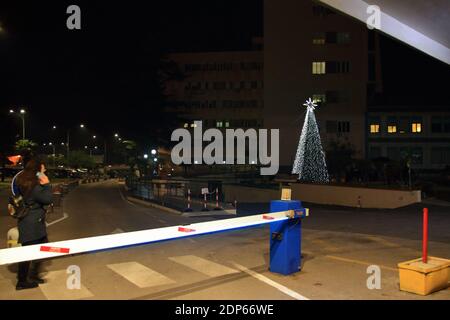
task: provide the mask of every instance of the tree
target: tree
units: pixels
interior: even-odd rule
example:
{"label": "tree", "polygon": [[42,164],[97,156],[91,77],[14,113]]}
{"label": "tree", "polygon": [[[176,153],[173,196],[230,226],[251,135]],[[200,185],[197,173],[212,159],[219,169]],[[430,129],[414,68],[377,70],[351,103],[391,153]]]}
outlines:
{"label": "tree", "polygon": [[18,140],[15,145],[15,151],[19,153],[20,154],[22,154],[34,151],[34,150],[37,145],[37,144],[30,140],[24,139],[26,140],[21,139],[23,140]]}
{"label": "tree", "polygon": [[95,163],[92,157],[91,157],[83,151],[71,151],[69,155],[68,160],[67,162],[68,166],[75,168],[82,168],[91,169],[95,167]]}
{"label": "tree", "polygon": [[300,138],[292,173],[299,175],[299,180],[307,182],[324,183],[329,182],[329,178],[325,159],[325,155],[323,151],[320,136],[314,112],[316,106],[310,98],[304,105],[307,109],[303,127]]}

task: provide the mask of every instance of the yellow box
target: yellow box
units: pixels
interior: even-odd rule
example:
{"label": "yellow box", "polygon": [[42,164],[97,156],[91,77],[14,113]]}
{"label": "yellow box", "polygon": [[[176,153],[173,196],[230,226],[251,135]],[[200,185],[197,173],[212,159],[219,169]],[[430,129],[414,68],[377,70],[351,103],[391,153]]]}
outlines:
{"label": "yellow box", "polygon": [[448,288],[449,284],[449,279],[450,260],[433,257],[428,257],[428,263],[423,263],[421,258],[401,263],[398,264],[400,281],[400,290],[421,295],[427,295],[440,290]]}
{"label": "yellow box", "polygon": [[282,188],[282,191],[281,200],[291,200],[291,191],[292,193],[291,189],[286,188]]}

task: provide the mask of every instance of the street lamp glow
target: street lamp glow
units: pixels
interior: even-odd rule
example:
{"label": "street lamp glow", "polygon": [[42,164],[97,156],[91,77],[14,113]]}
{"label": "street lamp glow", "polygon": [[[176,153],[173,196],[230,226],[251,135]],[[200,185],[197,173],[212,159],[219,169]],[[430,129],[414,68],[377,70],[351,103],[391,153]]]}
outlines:
{"label": "street lamp glow", "polygon": [[84,146],[85,149],[88,149],[88,146]]}
{"label": "street lamp glow", "polygon": [[[25,123],[25,113],[26,113],[25,109],[22,109],[17,112],[21,114],[19,116],[22,120],[22,139],[25,140],[25,130],[26,132]],[[9,113],[15,115],[16,113],[12,108],[11,110],[10,108]]]}
{"label": "street lamp glow", "polygon": [[66,144],[63,142],[62,141],[61,146],[64,146]]}
{"label": "street lamp glow", "polygon": [[118,135],[120,134],[116,133],[114,135],[116,138],[120,136]]}
{"label": "street lamp glow", "polygon": [[156,158],[154,158],[154,162],[157,162],[159,160]]}
{"label": "street lamp glow", "polygon": [[96,139],[96,135],[93,135],[93,139]]}
{"label": "street lamp glow", "polygon": [[57,128],[55,124],[52,128],[55,129]]}
{"label": "street lamp glow", "polygon": [[84,128],[85,127],[84,124],[80,124],[80,128]]}
{"label": "street lamp glow", "polygon": [[51,141],[49,144],[49,146],[52,146],[53,145]]}
{"label": "street lamp glow", "polygon": [[94,149],[98,149],[97,145],[96,147],[95,145]]}
{"label": "street lamp glow", "polygon": [[151,152],[152,155],[156,155],[157,151],[154,149],[152,149]]}
{"label": "street lamp glow", "polygon": [[148,159],[148,154],[144,154],[144,159]]}

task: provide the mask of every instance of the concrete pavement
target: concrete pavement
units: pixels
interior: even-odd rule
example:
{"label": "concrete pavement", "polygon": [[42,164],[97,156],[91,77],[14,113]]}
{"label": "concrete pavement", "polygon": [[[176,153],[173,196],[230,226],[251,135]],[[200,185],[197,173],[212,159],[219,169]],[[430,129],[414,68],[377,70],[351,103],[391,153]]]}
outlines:
{"label": "concrete pavement", "polygon": [[[0,299],[265,299],[269,300],[306,298],[313,299],[450,299],[450,289],[425,297],[421,297],[399,291],[396,263],[419,257],[420,240],[409,231],[418,229],[409,210],[389,213],[377,217],[364,216],[359,212],[342,209],[316,207],[311,211],[312,215],[304,221],[303,238],[303,271],[287,277],[268,272],[269,258],[268,238],[269,231],[267,227],[236,231],[200,237],[57,259],[46,262],[48,283],[35,289],[15,292],[15,275],[13,266],[0,266]],[[49,227],[49,238],[53,241],[162,227],[211,220],[215,217],[188,217],[142,206],[126,201],[121,193],[120,185],[112,181],[81,186],[68,195],[64,202],[67,218]],[[450,244],[446,234],[435,235],[430,244],[430,254],[449,258]],[[382,271],[382,290],[367,290],[366,281],[369,276],[366,271],[369,265],[379,265]],[[77,290],[67,290],[67,268],[74,265],[79,266],[81,271],[81,288]],[[1,233],[7,224],[13,225],[15,220],[1,215]],[[450,222],[450,217],[441,214],[438,221],[444,226]],[[381,232],[383,224],[390,230]]]}

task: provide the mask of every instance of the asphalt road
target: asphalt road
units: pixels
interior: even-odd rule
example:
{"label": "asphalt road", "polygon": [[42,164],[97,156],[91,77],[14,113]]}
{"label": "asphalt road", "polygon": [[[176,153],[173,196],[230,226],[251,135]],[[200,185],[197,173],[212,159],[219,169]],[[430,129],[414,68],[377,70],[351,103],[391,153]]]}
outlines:
{"label": "asphalt road", "polygon": [[[426,297],[422,297],[399,291],[397,263],[420,257],[420,207],[414,207],[391,211],[365,210],[311,206],[311,215],[303,223],[303,267],[301,272],[291,276],[283,276],[269,272],[269,231],[267,227],[262,227],[128,248],[54,259],[45,263],[47,283],[35,289],[16,292],[14,288],[15,282],[14,266],[0,266],[0,299],[261,299],[265,300],[298,299],[450,299],[450,290],[445,290]],[[68,195],[64,202],[65,219],[58,216],[51,218],[55,223],[49,227],[49,239],[54,241],[186,224],[217,219],[213,217],[193,218],[129,202],[124,196],[122,186],[115,181],[109,181],[81,186]],[[431,208],[431,232],[430,253],[434,256],[449,258],[450,254],[450,214],[447,207]],[[371,265],[378,265],[382,271],[382,289],[370,291],[367,286],[367,267]],[[81,289],[68,289],[67,282],[70,277],[67,271],[70,266],[78,266],[81,273]],[[0,231],[3,235],[15,222],[3,213],[0,217]]]}

